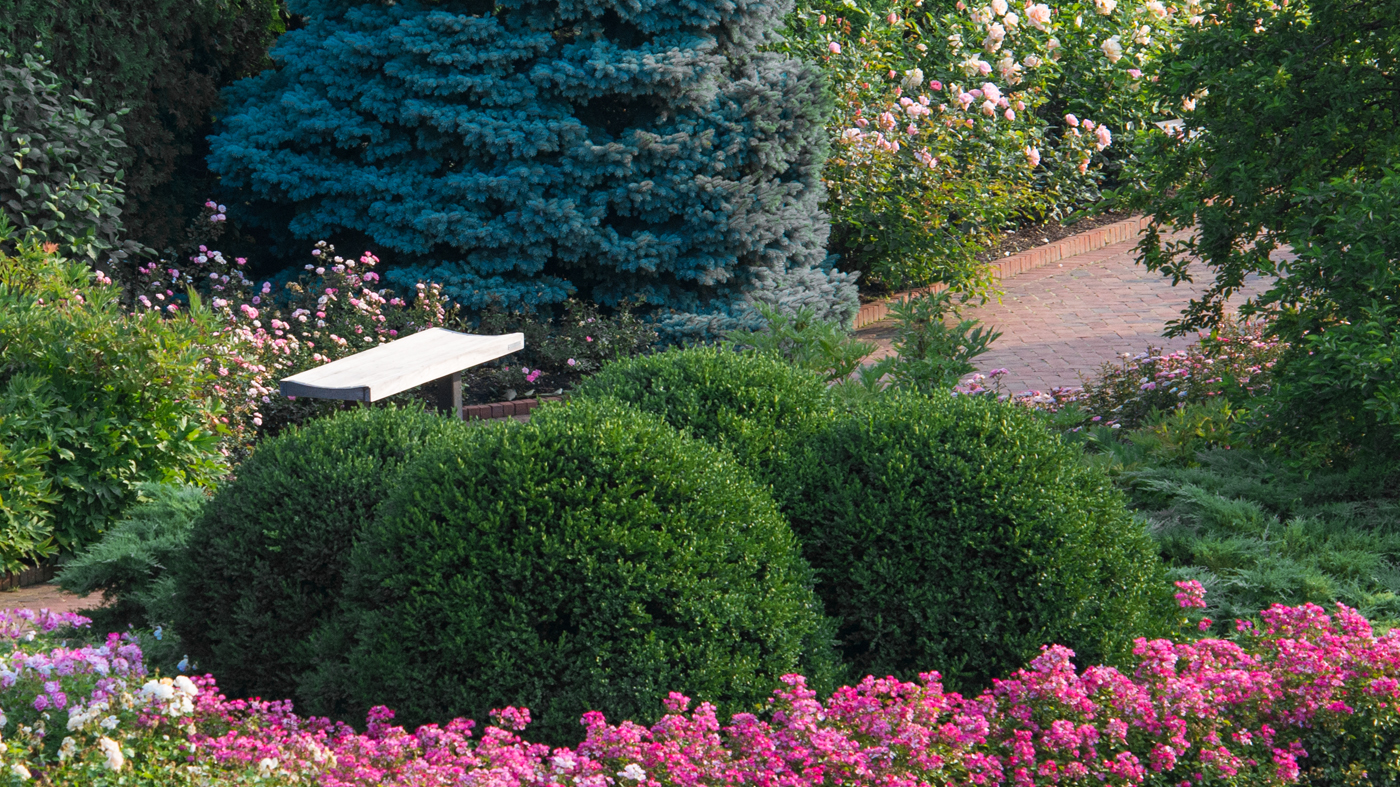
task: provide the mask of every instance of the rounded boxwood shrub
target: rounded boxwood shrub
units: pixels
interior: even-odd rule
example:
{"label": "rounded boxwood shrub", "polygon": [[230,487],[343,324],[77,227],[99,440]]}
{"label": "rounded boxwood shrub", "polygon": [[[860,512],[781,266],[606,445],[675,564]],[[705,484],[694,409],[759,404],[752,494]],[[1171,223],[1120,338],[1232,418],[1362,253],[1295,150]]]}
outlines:
{"label": "rounded boxwood shrub", "polygon": [[825,382],[817,375],[766,355],[750,355],[719,347],[696,347],[625,359],[606,365],[599,373],[581,383],[574,398],[609,396],[660,416],[671,425],[715,445],[726,447],[763,482],[770,481],[769,475],[809,425],[832,411]]}
{"label": "rounded boxwood shrub", "polygon": [[292,697],[298,678],[311,668],[308,637],[335,608],[349,551],[378,503],[391,491],[407,459],[435,436],[465,428],[462,423],[416,408],[375,408],[347,410],[265,440],[237,470],[237,478],[219,490],[196,522],[183,555],[173,568],[177,588],[174,626],[200,668],[217,673],[222,688],[232,696],[260,695],[273,698]]}
{"label": "rounded boxwood shrub", "polygon": [[1082,466],[1077,452],[1018,407],[983,398],[892,394],[864,404],[815,431],[777,477],[775,493],[817,575],[817,591],[838,628],[838,649],[852,674],[910,678],[937,669],[951,688],[972,692],[1024,665],[1044,644],[1057,643],[1073,648],[1085,664],[1123,656],[1135,636],[1149,634],[1165,617],[1165,578],[1146,530],[1134,520],[1105,476]]}
{"label": "rounded boxwood shrub", "polygon": [[[599,399],[540,408],[527,425],[501,424],[466,430],[424,452],[407,470],[354,551],[344,596],[344,619],[327,623],[327,662],[314,684],[312,710],[355,714],[379,703],[394,708],[401,723],[445,722],[459,715],[484,721],[493,708],[528,706],[533,718],[530,737],[562,744],[582,739],[581,715],[593,709],[612,719],[656,720],[671,690],[717,704],[722,713],[759,710],[786,672],[830,673],[829,637],[818,648],[821,614],[795,540],[769,495],[728,455],[620,402]],[[350,656],[336,663],[341,646]]]}

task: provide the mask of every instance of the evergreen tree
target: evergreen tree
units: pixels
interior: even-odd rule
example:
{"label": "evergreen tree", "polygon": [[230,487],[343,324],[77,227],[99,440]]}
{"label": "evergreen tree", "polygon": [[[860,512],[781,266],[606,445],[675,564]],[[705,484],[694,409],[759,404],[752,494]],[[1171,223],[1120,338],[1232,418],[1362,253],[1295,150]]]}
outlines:
{"label": "evergreen tree", "polygon": [[388,278],[404,285],[430,278],[464,306],[530,310],[560,302],[572,291],[605,305],[643,296],[673,335],[700,335],[730,328],[755,316],[748,306],[757,299],[786,309],[812,305],[823,318],[849,320],[857,306],[853,275],[831,269],[824,248],[829,228],[819,174],[827,151],[822,122],[829,105],[814,67],[758,48],[771,41],[787,7],[784,0],[502,0],[393,1],[295,0],[288,5],[307,20],[305,28],[285,34],[271,54],[278,66],[226,90],[227,114],[212,144],[211,168],[242,195],[250,217],[288,240],[332,239],[370,246],[397,267]]}

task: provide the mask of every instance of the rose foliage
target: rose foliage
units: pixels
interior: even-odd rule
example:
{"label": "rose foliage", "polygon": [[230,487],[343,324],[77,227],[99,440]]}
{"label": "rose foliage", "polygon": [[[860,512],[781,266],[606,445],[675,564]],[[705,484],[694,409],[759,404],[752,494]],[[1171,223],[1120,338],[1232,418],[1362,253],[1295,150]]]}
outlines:
{"label": "rose foliage", "polygon": [[[56,783],[106,785],[139,774],[163,785],[231,783],[350,785],[492,785],[541,787],[783,784],[788,785],[1125,785],[1342,783],[1347,774],[1380,783],[1395,778],[1395,735],[1400,723],[1400,634],[1375,635],[1366,620],[1342,605],[1331,616],[1318,606],[1273,606],[1257,622],[1238,621],[1235,639],[1139,640],[1132,674],[1105,667],[1075,668],[1070,651],[1056,645],[976,698],[944,692],[934,672],[913,683],[869,677],[820,701],[798,675],[789,676],[761,716],[742,712],[723,725],[711,706],[672,693],[666,715],[651,728],[585,714],[586,739],[576,748],[550,748],[519,737],[531,717],[526,709],[505,708],[476,741],[464,719],[410,731],[391,725],[392,711],[371,710],[366,731],[294,715],[289,703],[225,699],[211,678],[149,678],[136,645],[113,634],[102,646],[69,647],[56,639],[82,618],[5,611],[0,631],[12,641],[0,675],[5,773]],[[1178,601],[1191,612],[1205,605],[1199,583],[1182,581]]]}

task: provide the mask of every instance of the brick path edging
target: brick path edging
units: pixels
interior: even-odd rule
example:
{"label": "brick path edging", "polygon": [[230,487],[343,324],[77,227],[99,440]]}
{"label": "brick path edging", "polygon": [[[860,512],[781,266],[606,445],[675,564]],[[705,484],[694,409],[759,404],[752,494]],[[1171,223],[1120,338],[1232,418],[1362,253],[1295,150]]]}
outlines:
{"label": "brick path edging", "polygon": [[539,405],[541,401],[559,401],[562,396],[546,396],[537,398],[519,399],[510,401],[476,405],[469,405],[462,408],[462,420],[488,420],[529,415],[530,411]]}
{"label": "brick path edging", "polygon": [[42,565],[26,568],[16,573],[6,573],[0,576],[0,590],[6,590],[33,586],[47,582],[55,576],[55,567],[51,564],[42,564]]}
{"label": "brick path edging", "polygon": [[[1090,230],[1046,245],[1007,256],[991,265],[994,278],[1003,279],[1071,257],[1135,238],[1149,222],[1149,216],[1137,216]],[[890,306],[920,295],[937,293],[945,290],[947,285],[941,283],[901,292],[886,299],[862,305],[856,315],[854,328],[858,329],[885,319],[889,314]]]}

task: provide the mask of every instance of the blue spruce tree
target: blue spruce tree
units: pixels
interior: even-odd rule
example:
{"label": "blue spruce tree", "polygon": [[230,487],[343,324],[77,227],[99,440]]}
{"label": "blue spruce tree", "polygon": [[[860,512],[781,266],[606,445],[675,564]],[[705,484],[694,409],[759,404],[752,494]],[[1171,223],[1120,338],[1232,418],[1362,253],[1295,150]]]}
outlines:
{"label": "blue spruce tree", "polygon": [[382,0],[291,0],[288,7],[308,20],[304,28],[284,34],[271,54],[278,67],[235,84],[225,93],[226,113],[212,143],[211,168],[243,196],[250,214],[302,241],[326,238],[374,246],[394,268],[388,278],[403,285],[430,278],[467,308],[537,309],[564,300],[572,291],[603,305],[643,297],[673,336],[702,336],[752,320],[754,300],[789,309],[812,305],[823,318],[849,321],[857,306],[854,275],[832,269],[824,249],[829,227],[819,175],[826,152],[823,122],[829,103],[813,66],[759,48],[772,39],[786,0]]}

